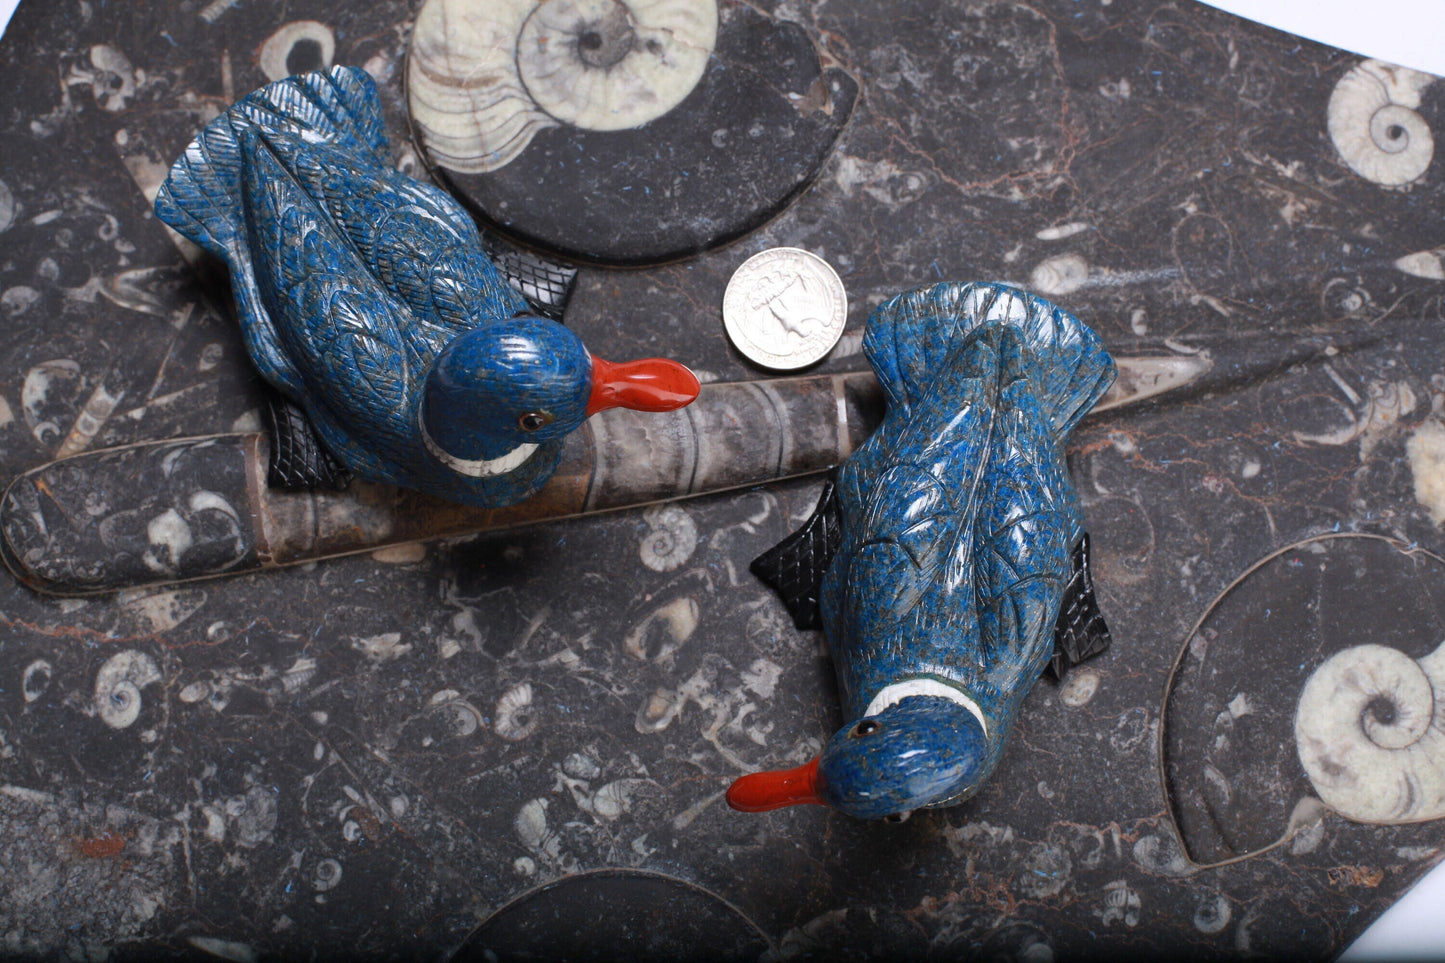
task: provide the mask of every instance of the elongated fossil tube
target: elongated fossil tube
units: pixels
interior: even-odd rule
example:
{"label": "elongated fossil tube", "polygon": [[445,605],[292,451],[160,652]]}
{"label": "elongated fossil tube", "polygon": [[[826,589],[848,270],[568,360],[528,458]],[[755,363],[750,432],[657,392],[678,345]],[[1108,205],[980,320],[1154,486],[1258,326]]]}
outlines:
{"label": "elongated fossil tube", "polygon": [[[512,507],[488,510],[462,506],[390,486],[354,481],[345,492],[276,490],[265,485],[270,442],[262,434],[246,433],[143,443],[59,458],[18,476],[0,498],[0,556],[18,580],[40,593],[84,595],[237,574],[426,540],[453,537],[758,485],[829,470],[843,460],[878,426],[883,410],[882,390],[871,371],[704,385],[694,403],[675,412],[602,411],[569,437],[558,472],[537,495]],[[1209,390],[1263,376],[1284,364],[1311,360],[1336,341],[1315,343],[1293,338],[1286,347],[1253,341],[1218,347],[1216,354],[1118,357],[1119,379],[1093,409],[1094,413],[1162,397]]]}
{"label": "elongated fossil tube", "polygon": [[387,486],[354,481],[346,491],[285,491],[266,487],[268,439],[254,432],[138,444],[62,458],[15,478],[0,501],[0,544],[6,564],[21,582],[45,594],[80,595],[229,575],[361,552],[414,541],[464,535],[755,485],[830,469],[873,432],[882,413],[881,391],[871,373],[706,385],[693,405],[665,414],[616,409],[599,413],[568,438],[559,470],[538,494],[518,505],[486,511]]}

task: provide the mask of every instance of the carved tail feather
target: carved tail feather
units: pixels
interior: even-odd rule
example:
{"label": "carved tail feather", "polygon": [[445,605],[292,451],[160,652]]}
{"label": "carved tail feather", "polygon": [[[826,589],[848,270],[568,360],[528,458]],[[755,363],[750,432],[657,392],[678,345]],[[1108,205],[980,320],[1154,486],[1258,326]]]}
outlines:
{"label": "carved tail feather", "polygon": [[1072,575],[1065,587],[1055,627],[1055,649],[1045,673],[1061,681],[1069,668],[1106,651],[1112,641],[1111,633],[1098,607],[1090,569],[1089,540],[1086,532],[1072,548]]}
{"label": "carved tail feather", "polygon": [[863,347],[888,392],[890,405],[906,410],[933,387],[949,353],[985,323],[1002,323],[1018,331],[1030,354],[1029,377],[1057,439],[1062,441],[1112,384],[1116,373],[1114,362],[1096,334],[1077,318],[1043,298],[1007,285],[987,282],[949,282],[906,292],[878,306],[869,319]]}
{"label": "carved tail feather", "polygon": [[371,155],[381,166],[390,163],[389,150],[375,86],[363,70],[336,66],[330,70],[273,82],[248,96],[207,125],[173,166],[155,201],[156,212],[164,222],[214,254],[230,261],[244,246],[244,221],[240,214],[242,165],[241,133],[253,129],[266,136],[328,141]]}

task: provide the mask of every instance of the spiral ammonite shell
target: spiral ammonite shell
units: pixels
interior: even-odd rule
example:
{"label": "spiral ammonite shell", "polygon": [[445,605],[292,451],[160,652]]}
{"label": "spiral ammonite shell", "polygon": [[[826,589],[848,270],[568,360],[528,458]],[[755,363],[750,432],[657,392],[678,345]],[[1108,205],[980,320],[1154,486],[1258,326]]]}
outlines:
{"label": "spiral ammonite shell", "polygon": [[1360,176],[1385,187],[1402,187],[1422,177],[1433,159],[1433,137],[1426,121],[1418,112],[1421,91],[1436,79],[1430,75],[1375,60],[1366,60],[1345,74],[1336,85],[1327,107],[1327,125],[1331,139],[1345,163]]}
{"label": "spiral ammonite shell", "polygon": [[588,130],[611,131],[638,127],[669,112],[691,93],[703,75],[716,42],[718,22],[717,0],[487,0],[427,0],[417,17],[408,64],[408,90],[413,122],[436,163],[459,173],[484,173],[504,167],[521,153],[539,130],[564,124]]}
{"label": "spiral ammonite shell", "polygon": [[1346,818],[1369,823],[1405,823],[1445,817],[1445,714],[1437,697],[1445,690],[1445,644],[1420,661],[1388,646],[1366,644],[1338,652],[1319,666],[1304,685],[1295,715],[1295,736],[1300,759],[1322,801]]}

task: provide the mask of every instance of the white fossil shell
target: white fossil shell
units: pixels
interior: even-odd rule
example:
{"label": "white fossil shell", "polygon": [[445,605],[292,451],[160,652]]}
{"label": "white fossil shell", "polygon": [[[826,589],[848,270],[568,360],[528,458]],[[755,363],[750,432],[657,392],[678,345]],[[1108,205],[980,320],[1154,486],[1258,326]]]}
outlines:
{"label": "white fossil shell", "polygon": [[1445,280],[1445,247],[1410,253],[1397,259],[1393,263],[1398,270],[1417,277],[1433,280]]}
{"label": "white fossil shell", "polygon": [[497,735],[509,741],[521,741],[533,733],[539,727],[539,722],[532,707],[533,699],[533,690],[531,684],[523,682],[513,685],[499,697],[496,707],[493,728]]}
{"label": "white fossil shell", "polygon": [[1418,662],[1399,650],[1369,643],[1344,650],[1325,661],[1305,683],[1295,715],[1295,733],[1298,755],[1320,799],[1333,810],[1352,820],[1371,823],[1402,823],[1445,818],[1445,643]]}
{"label": "white fossil shell", "polygon": [[1426,121],[1416,110],[1420,104],[1420,92],[1436,79],[1431,75],[1375,60],[1366,60],[1348,72],[1335,86],[1327,108],[1327,124],[1330,137],[1344,161],[1354,172],[1379,185],[1394,187],[1406,185],[1422,176],[1433,158],[1433,138]]}
{"label": "white fossil shell", "polygon": [[29,664],[24,671],[22,678],[22,692],[25,703],[31,703],[39,699],[49,686],[53,673],[53,667],[47,660],[39,659]]}
{"label": "white fossil shell", "polygon": [[313,889],[318,892],[329,891],[339,884],[343,875],[343,870],[340,862],[332,858],[325,858],[318,862],[313,872],[311,883]]}
{"label": "white fossil shell", "polygon": [[1036,266],[1030,274],[1030,287],[1046,295],[1061,295],[1071,293],[1084,286],[1088,281],[1091,267],[1083,257],[1075,253],[1069,253],[1050,257]]}
{"label": "white fossil shell", "polygon": [[662,116],[683,101],[701,79],[716,41],[718,15],[715,0],[490,0],[427,0],[416,18],[406,78],[413,121],[433,159],[442,166],[461,173],[485,173],[509,164],[541,129],[566,124],[589,130],[612,131],[636,127]]}
{"label": "white fossil shell", "polygon": [[136,71],[126,55],[118,49],[106,44],[91,46],[90,57],[94,70],[92,84],[94,94],[98,104],[108,111],[117,112],[125,109],[129,100],[135,96],[137,84]]}
{"label": "white fossil shell", "polygon": [[1060,689],[1060,699],[1067,706],[1075,708],[1085,705],[1093,698],[1098,689],[1101,680],[1098,672],[1090,667],[1084,667],[1070,672]]}
{"label": "white fossil shell", "polygon": [[[697,601],[689,596],[679,597],[651,612],[628,632],[623,641],[623,649],[627,654],[640,661],[660,661],[670,656],[688,640],[696,629],[700,620],[700,607]],[[654,626],[660,627],[661,632],[655,631]]]}
{"label": "white fossil shell", "polygon": [[96,678],[93,703],[97,713],[110,728],[122,729],[131,725],[138,719],[142,705],[141,690],[150,684],[161,680],[161,675],[155,663],[148,655],[132,650],[115,654],[103,664]]}
{"label": "white fossil shell", "polygon": [[328,68],[332,65],[335,51],[335,39],[332,30],[325,24],[312,20],[302,20],[288,23],[277,29],[263,44],[259,52],[259,64],[264,74],[273,81],[310,70]]}
{"label": "white fossil shell", "polygon": [[667,572],[677,570],[690,559],[697,546],[698,534],[696,525],[689,513],[678,505],[667,504],[647,509],[643,515],[644,521],[651,527],[639,546],[639,555],[643,564],[654,571]]}

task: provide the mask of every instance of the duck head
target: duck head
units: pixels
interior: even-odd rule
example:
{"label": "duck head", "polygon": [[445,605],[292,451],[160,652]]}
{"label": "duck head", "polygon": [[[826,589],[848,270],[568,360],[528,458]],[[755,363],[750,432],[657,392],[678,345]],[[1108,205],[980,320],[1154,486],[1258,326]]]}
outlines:
{"label": "duck head", "polygon": [[[758,812],[803,803],[822,804],[862,819],[902,818],[915,809],[958,800],[976,788],[988,769],[989,747],[982,714],[966,699],[955,693],[890,695],[885,689],[862,716],[834,734],[819,757],[795,769],[751,774],[736,780],[726,794],[729,805],[741,811]],[[948,688],[937,682],[914,689]]]}
{"label": "duck head", "polygon": [[618,406],[650,412],[679,409],[695,399],[700,383],[688,368],[674,361],[656,358],[618,364],[592,356],[573,332],[552,320],[525,315],[489,324],[454,338],[438,355],[426,380],[421,419],[423,438],[430,453],[456,472],[475,477],[499,476],[518,469],[540,447],[563,438],[595,412]]}

